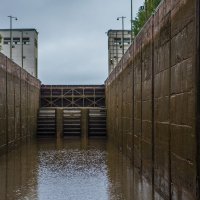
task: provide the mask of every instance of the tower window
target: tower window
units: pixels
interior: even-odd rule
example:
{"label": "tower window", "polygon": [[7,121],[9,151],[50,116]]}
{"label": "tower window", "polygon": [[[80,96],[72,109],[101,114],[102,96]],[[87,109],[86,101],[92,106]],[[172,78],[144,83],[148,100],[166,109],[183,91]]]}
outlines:
{"label": "tower window", "polygon": [[30,38],[26,37],[27,38],[23,38],[23,44],[26,45],[30,44]]}
{"label": "tower window", "polygon": [[5,37],[4,40],[4,44],[10,44],[10,37]]}
{"label": "tower window", "polygon": [[13,38],[13,44],[16,45],[20,44],[20,38],[15,38],[17,37]]}
{"label": "tower window", "polygon": [[118,44],[116,45],[121,44],[121,38],[114,38],[114,44]]}
{"label": "tower window", "polygon": [[124,38],[124,44],[130,44],[130,38]]}

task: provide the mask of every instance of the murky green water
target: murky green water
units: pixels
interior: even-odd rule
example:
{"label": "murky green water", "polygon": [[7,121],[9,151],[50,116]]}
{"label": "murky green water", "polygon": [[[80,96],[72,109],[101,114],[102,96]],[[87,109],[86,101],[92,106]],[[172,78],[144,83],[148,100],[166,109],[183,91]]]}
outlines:
{"label": "murky green water", "polygon": [[6,154],[0,156],[0,199],[3,200],[84,200],[133,200],[133,176],[132,165],[128,159],[127,159],[110,144],[105,141],[99,140],[91,140],[87,145],[79,140],[62,140],[58,141],[52,140],[40,140],[38,141],[30,142],[13,150]]}

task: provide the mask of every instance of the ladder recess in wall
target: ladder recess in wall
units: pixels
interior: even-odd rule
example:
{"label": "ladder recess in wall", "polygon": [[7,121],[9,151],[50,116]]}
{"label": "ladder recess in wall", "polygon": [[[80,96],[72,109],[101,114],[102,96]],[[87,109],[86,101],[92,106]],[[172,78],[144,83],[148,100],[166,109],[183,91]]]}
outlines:
{"label": "ladder recess in wall", "polygon": [[[61,118],[57,117],[56,115],[57,111],[56,113],[57,108],[41,108],[38,114],[37,135],[43,137],[50,137],[48,136],[56,137],[57,135],[56,131],[59,130],[59,126],[61,126],[61,136],[64,137],[81,137],[82,133],[81,129],[83,125],[81,119],[82,121],[82,109],[80,108],[63,108],[62,112],[61,113]],[[102,108],[88,108],[88,137],[105,137],[106,135],[106,109]]]}
{"label": "ladder recess in wall", "polygon": [[47,137],[51,136],[55,136],[56,132],[56,124],[55,113],[55,109],[40,109],[38,116],[37,127],[37,135],[40,136],[44,137],[47,136]]}
{"label": "ladder recess in wall", "polygon": [[106,110],[104,109],[90,109],[89,112],[89,137],[105,137],[106,135]]}
{"label": "ladder recess in wall", "polygon": [[75,109],[77,110],[69,109],[71,110],[67,109],[69,110],[63,110],[63,136],[66,137],[75,137],[79,136],[80,138],[81,134],[81,112],[79,108],[79,110]]}

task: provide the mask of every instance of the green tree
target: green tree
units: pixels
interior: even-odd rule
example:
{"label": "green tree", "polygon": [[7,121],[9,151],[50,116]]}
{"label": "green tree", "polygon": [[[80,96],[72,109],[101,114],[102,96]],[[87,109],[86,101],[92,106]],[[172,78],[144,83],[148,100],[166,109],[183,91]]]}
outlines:
{"label": "green tree", "polygon": [[140,7],[137,14],[136,18],[134,19],[132,23],[133,35],[136,36],[140,31],[146,22],[150,17],[153,13],[161,1],[162,0],[144,0],[146,1],[142,4],[144,5]]}

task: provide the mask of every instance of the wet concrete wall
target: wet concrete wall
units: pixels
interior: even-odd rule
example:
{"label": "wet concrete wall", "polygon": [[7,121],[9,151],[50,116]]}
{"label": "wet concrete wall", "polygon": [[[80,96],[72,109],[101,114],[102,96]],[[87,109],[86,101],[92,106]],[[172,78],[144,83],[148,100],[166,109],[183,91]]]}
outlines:
{"label": "wet concrete wall", "polygon": [[[106,81],[106,102],[108,111],[107,115],[108,121],[108,136],[118,147],[134,161],[135,170],[134,174],[140,182],[134,190],[142,192],[141,199],[175,199],[186,199],[188,200],[199,199],[199,161],[200,163],[199,154],[200,145],[199,136],[199,85],[199,42],[198,38],[199,32],[199,0],[175,0],[177,1],[164,0],[154,14],[149,20],[136,38],[133,43],[120,62],[110,75]],[[143,192],[140,190],[143,186]]]}
{"label": "wet concrete wall", "polygon": [[36,79],[5,56],[2,54],[0,54],[0,150],[7,146],[11,146],[22,139],[32,135],[36,134],[37,113],[39,106],[40,81]]}

